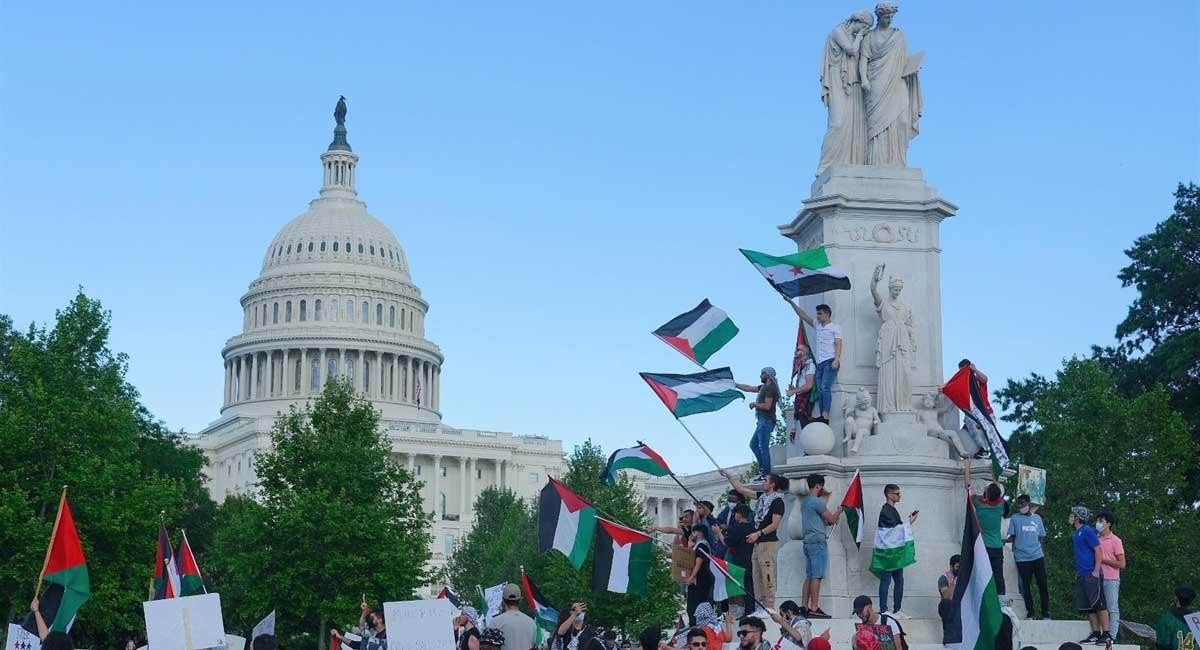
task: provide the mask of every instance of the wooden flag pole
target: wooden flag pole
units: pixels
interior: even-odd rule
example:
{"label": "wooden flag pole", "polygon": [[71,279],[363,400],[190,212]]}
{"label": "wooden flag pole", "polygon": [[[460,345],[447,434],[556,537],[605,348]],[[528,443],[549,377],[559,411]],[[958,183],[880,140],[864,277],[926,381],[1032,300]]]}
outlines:
{"label": "wooden flag pole", "polygon": [[684,429],[709,460],[711,461],[715,468],[719,470],[723,469],[714,458],[680,418],[675,416],[676,420]]}
{"label": "wooden flag pole", "polygon": [[60,500],[60,501],[53,528],[50,541],[48,545],[44,560],[35,591],[35,599],[40,596],[40,591],[49,562],[54,543],[57,533],[66,499],[67,486],[63,485]]}

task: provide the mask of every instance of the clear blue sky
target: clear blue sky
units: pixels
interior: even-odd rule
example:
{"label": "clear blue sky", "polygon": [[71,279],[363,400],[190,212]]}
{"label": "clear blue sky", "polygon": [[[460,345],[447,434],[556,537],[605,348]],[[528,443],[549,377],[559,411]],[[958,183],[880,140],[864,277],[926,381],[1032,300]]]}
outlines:
{"label": "clear blue sky", "polygon": [[[642,438],[660,447],[680,471],[707,467],[635,372],[688,372],[690,364],[646,332],[706,297],[728,310],[743,332],[714,359],[750,381],[761,365],[788,366],[795,320],[735,250],[791,251],[774,227],[789,220],[808,193],[825,119],[816,80],[823,39],[837,22],[869,2],[779,2],[748,3],[229,3],[5,3],[0,11],[0,197],[0,309],[21,324],[50,320],[80,284],[113,311],[113,348],[130,354],[130,377],[155,415],[172,427],[196,431],[217,416],[222,391],[221,346],[242,324],[238,299],[258,272],[266,244],[319,190],[319,155],[330,139],[332,107],[339,93],[348,96],[350,141],[360,156],[359,196],[396,233],[408,254],[415,280],[431,303],[427,333],[446,353],[443,408],[450,425],[554,436],[573,444],[591,435],[608,449]],[[961,212],[942,227],[945,360],[969,355],[1000,384],[1007,378],[1054,371],[1064,357],[1109,341],[1133,294],[1115,279],[1126,246],[1171,212],[1175,183],[1198,178],[1197,5],[1182,2],[986,3],[903,2],[897,21],[913,50],[924,50],[925,114],[909,159]],[[750,414],[737,406],[689,422],[729,463],[749,460]]]}

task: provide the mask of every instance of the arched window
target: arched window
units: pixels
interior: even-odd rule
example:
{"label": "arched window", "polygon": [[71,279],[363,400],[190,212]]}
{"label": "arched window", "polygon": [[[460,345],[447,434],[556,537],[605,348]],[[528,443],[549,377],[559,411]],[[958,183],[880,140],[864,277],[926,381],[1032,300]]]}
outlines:
{"label": "arched window", "polygon": [[252,310],[254,314],[253,319],[253,321],[254,327],[258,327],[259,321],[258,316],[258,312],[257,307],[253,307]]}
{"label": "arched window", "polygon": [[364,250],[363,244],[359,243],[358,246],[358,253],[361,254],[365,251]]}
{"label": "arched window", "polygon": [[327,377],[336,377],[338,370],[338,362],[337,358],[329,358],[328,360]]}
{"label": "arched window", "polygon": [[308,245],[308,252],[310,252],[310,253],[314,251],[314,243],[310,241]]}
{"label": "arched window", "polygon": [[268,307],[265,303],[262,308],[262,323],[264,326],[267,324],[268,316]]}
{"label": "arched window", "polygon": [[395,306],[389,306],[389,327],[396,327],[396,311]]}
{"label": "arched window", "polygon": [[351,246],[351,242],[347,241],[345,244],[345,252],[349,254],[349,252],[350,254],[352,249]]}
{"label": "arched window", "polygon": [[287,253],[290,254],[291,254],[292,249],[292,245],[290,243],[287,248]]}
{"label": "arched window", "polygon": [[369,323],[370,318],[369,309],[369,303],[365,301],[361,303],[360,320],[364,323]]}
{"label": "arched window", "polygon": [[347,380],[352,388],[354,384],[354,376],[355,364],[353,358],[351,358],[346,360],[346,367],[345,371]]}
{"label": "arched window", "polygon": [[279,303],[273,303],[273,317],[272,324],[277,324],[279,320]]}
{"label": "arched window", "polygon": [[376,310],[376,324],[381,326],[383,323],[383,307],[381,303],[377,303]]}
{"label": "arched window", "polygon": [[285,322],[291,322],[292,318],[292,303],[290,300],[285,302]]}
{"label": "arched window", "polygon": [[325,253],[326,249],[326,243],[327,242],[323,241],[320,244],[320,251]]}
{"label": "arched window", "polygon": [[335,241],[334,243],[333,241],[333,252],[335,252],[335,253],[339,251],[339,242]]}
{"label": "arched window", "polygon": [[320,391],[320,362],[318,358],[314,358],[311,363],[310,378],[310,391]]}
{"label": "arched window", "polygon": [[319,322],[322,318],[322,299],[316,299],[314,307],[314,320]]}
{"label": "arched window", "polygon": [[306,313],[307,315],[307,308],[306,300],[301,300],[299,303],[299,321],[303,322],[307,320]]}
{"label": "arched window", "polygon": [[352,322],[354,319],[354,302],[349,298],[346,302],[346,321]]}

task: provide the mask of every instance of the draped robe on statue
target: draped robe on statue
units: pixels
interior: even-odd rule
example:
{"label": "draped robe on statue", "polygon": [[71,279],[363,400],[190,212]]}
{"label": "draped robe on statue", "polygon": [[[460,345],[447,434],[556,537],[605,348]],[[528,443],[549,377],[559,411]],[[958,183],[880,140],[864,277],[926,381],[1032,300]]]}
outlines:
{"label": "draped robe on statue", "polygon": [[821,70],[822,98],[828,109],[828,127],[821,146],[821,154],[817,172],[819,176],[829,165],[841,164],[866,164],[866,126],[863,111],[863,96],[859,77],[857,52],[853,51],[854,38],[847,23],[841,23],[831,32],[826,40]]}
{"label": "draped robe on statue", "polygon": [[876,308],[882,321],[877,344],[876,361],[879,371],[877,404],[879,413],[912,412],[912,389],[911,370],[912,356],[916,349],[915,337],[913,333],[913,316],[911,308],[898,300],[886,299]]}
{"label": "draped robe on statue", "polygon": [[860,55],[867,63],[867,77],[871,88],[864,91],[867,137],[867,164],[894,167],[905,167],[909,141],[918,134],[918,122],[922,109],[922,99],[916,70],[906,70],[909,62],[906,40],[900,29],[872,29],[863,40]]}

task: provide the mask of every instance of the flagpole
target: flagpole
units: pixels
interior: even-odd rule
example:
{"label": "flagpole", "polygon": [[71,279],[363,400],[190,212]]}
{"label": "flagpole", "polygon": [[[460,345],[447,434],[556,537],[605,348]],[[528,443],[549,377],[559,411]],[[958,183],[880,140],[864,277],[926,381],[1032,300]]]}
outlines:
{"label": "flagpole", "polygon": [[[668,469],[668,474],[677,484],[686,493],[690,496],[694,503],[698,505],[700,501],[687,487],[682,484],[674,473]],[[640,440],[635,441],[641,446],[645,446],[645,443]]]}
{"label": "flagpole", "polygon": [[680,424],[706,456],[718,470],[723,469],[714,458],[680,418],[676,415],[675,419]]}
{"label": "flagpole", "polygon": [[50,541],[48,545],[44,560],[35,591],[35,599],[39,597],[45,574],[49,564],[52,549],[57,533],[66,499],[67,486],[65,484],[62,488],[58,510],[52,530]]}
{"label": "flagpole", "polygon": [[198,577],[200,577],[204,593],[207,594],[207,589],[204,583],[202,574],[198,562],[195,562],[195,557],[194,552],[191,548],[186,536],[186,529],[181,528],[181,531],[184,543],[186,545],[195,565]]}
{"label": "flagpole", "polygon": [[[772,610],[763,605],[760,601],[749,593],[743,584],[726,571],[720,572],[745,592],[745,595],[749,596],[757,606],[770,613]],[[708,559],[711,564],[714,560],[713,555],[701,550],[700,552],[704,554]]]}

